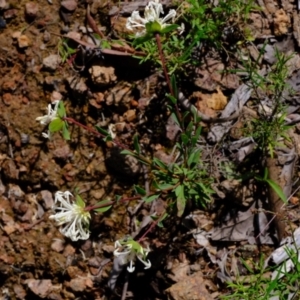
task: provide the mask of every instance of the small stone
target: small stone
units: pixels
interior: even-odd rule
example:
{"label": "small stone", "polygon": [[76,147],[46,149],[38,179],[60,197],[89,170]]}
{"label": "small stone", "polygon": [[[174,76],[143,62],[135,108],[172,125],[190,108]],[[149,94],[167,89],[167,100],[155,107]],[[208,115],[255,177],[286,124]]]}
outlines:
{"label": "small stone", "polygon": [[12,159],[8,159],[6,160],[5,160],[1,167],[4,174],[4,177],[7,179],[12,179],[14,180],[19,179],[19,172],[16,166],[16,165]]}
{"label": "small stone", "polygon": [[58,101],[62,100],[62,96],[63,98],[62,94],[56,91],[53,91],[51,95],[51,102],[57,101],[58,99]]}
{"label": "small stone", "polygon": [[50,293],[52,289],[52,285],[51,280],[47,279],[39,280],[32,279],[28,279],[25,281],[29,289],[36,295],[42,298],[46,298],[49,293]]}
{"label": "small stone", "polygon": [[34,18],[36,17],[39,10],[38,4],[34,2],[29,2],[25,4],[25,12],[26,16],[30,18]]}
{"label": "small stone", "polygon": [[65,248],[63,254],[65,257],[71,256],[75,254],[76,250],[75,249],[72,245],[68,244]]}
{"label": "small stone", "polygon": [[10,9],[6,10],[3,14],[4,18],[7,19],[11,19],[17,16],[18,10],[16,9]]}
{"label": "small stone", "polygon": [[63,240],[59,239],[55,239],[51,245],[51,249],[54,251],[58,252],[62,252],[64,250],[65,246],[65,242]]}
{"label": "small stone", "polygon": [[86,287],[86,279],[84,278],[75,278],[70,281],[70,287],[73,292],[81,292],[85,291]]}
{"label": "small stone", "polygon": [[7,9],[9,6],[6,0],[0,0],[0,9]]}
{"label": "small stone", "polygon": [[25,48],[29,46],[30,42],[29,38],[25,35],[20,35],[17,39],[19,48]]}
{"label": "small stone", "polygon": [[13,289],[17,299],[25,299],[27,293],[26,292],[24,288],[19,284],[14,284],[13,287]]}
{"label": "small stone", "polygon": [[13,32],[11,36],[12,36],[13,39],[16,39],[20,37],[21,36],[21,32],[20,31],[17,31]]}
{"label": "small stone", "polygon": [[43,203],[41,203],[46,210],[52,208],[54,204],[54,199],[53,201],[52,193],[50,191],[46,190],[42,190],[39,194],[39,197],[40,195],[42,201],[41,202]]}
{"label": "small stone", "polygon": [[124,118],[125,118],[127,122],[131,122],[135,120],[136,118],[136,111],[134,108],[133,110],[129,110],[124,114]]}
{"label": "small stone", "polygon": [[72,12],[73,11],[77,8],[77,1],[73,0],[66,0],[61,2],[61,6],[67,10]]}
{"label": "small stone", "polygon": [[43,59],[43,67],[49,70],[50,71],[55,71],[58,67],[61,62],[62,62],[60,56],[55,54],[51,54]]}
{"label": "small stone", "polygon": [[66,37],[71,39],[75,39],[76,41],[76,39],[80,40],[81,38],[81,34],[79,32],[73,31],[71,31],[67,33]]}
{"label": "small stone", "polygon": [[112,82],[116,81],[117,78],[114,72],[115,72],[115,69],[113,67],[93,66],[89,69],[89,74],[90,72],[92,80],[95,84],[99,84],[103,85],[112,83]]}

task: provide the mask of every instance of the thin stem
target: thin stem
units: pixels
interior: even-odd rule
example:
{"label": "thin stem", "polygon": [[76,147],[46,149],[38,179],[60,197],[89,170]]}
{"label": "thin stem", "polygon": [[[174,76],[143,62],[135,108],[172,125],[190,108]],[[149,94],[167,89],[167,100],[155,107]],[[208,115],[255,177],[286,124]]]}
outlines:
{"label": "thin stem", "polygon": [[177,97],[177,95],[174,95],[174,93],[169,76],[167,70],[165,58],[163,52],[161,43],[160,34],[158,33],[156,33],[155,36],[159,52],[161,63],[162,61],[162,66],[165,78],[166,78],[167,84],[169,89],[172,96]]}
{"label": "thin stem", "polygon": [[[162,63],[162,67],[170,93],[173,97],[177,99],[179,95],[175,95],[171,84],[170,78],[168,74],[165,58],[162,48],[161,40],[160,38],[160,34],[156,32],[155,36],[159,53],[161,62]],[[182,119],[177,104],[175,104],[175,112],[178,119],[181,122]]]}
{"label": "thin stem", "polygon": [[[63,120],[76,125],[82,128],[83,128],[89,132],[90,132],[96,136],[100,138],[104,138],[107,137],[103,134],[102,134],[96,130],[90,127],[83,124],[72,118],[68,117],[64,117]],[[116,140],[114,140],[111,142],[123,149],[129,150],[129,148],[125,145]]]}

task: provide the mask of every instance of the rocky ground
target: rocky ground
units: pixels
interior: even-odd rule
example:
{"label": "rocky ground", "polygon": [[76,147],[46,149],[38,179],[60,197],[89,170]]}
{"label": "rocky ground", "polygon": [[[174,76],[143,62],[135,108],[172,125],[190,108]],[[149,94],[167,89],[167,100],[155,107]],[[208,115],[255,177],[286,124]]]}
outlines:
{"label": "rocky ground", "polygon": [[[117,277],[114,290],[110,288],[114,246],[116,240],[134,232],[132,221],[134,217],[141,222],[149,215],[146,207],[133,214],[138,202],[116,205],[112,211],[93,216],[91,224],[91,237],[86,241],[73,242],[61,235],[53,221],[49,220],[55,191],[78,190],[89,206],[105,199],[112,200],[116,195],[133,196],[132,183],[144,182],[147,174],[134,160],[126,160],[109,142],[105,143],[84,129],[70,124],[71,141],[65,141],[60,134],[54,134],[50,140],[43,138],[41,134],[45,129],[34,119],[45,114],[48,103],[63,99],[68,115],[91,128],[96,125],[107,129],[110,124],[115,124],[117,137],[132,149],[133,134],[139,131],[141,144],[147,145],[147,153],[167,160],[174,139],[174,124],[170,124],[165,96],[167,90],[163,73],[150,63],[142,64],[132,56],[134,48],[117,44],[101,53],[88,32],[101,32],[115,39],[129,32],[125,29],[126,19],[137,6],[145,7],[146,1],[131,2],[56,0],[31,1],[0,0],[0,227],[0,273],[1,299],[120,299],[124,284],[128,283],[126,299],[217,299],[228,291],[224,282],[225,276],[236,275],[235,266],[239,265],[238,258],[242,257],[250,263],[257,260],[262,252],[267,256],[274,247],[270,237],[264,235],[260,247],[254,240],[253,224],[255,216],[253,204],[255,185],[250,179],[245,185],[225,177],[222,165],[241,162],[245,145],[231,146],[241,138],[239,129],[259,112],[252,94],[250,104],[244,105],[251,96],[244,96],[242,76],[232,73],[221,73],[229,66],[233,68],[239,64],[233,60],[225,61],[216,50],[207,54],[204,61],[187,76],[183,75],[180,88],[186,98],[193,102],[199,111],[208,118],[227,118],[237,111],[237,117],[226,123],[204,122],[205,156],[211,167],[211,174],[217,179],[215,202],[208,210],[189,211],[183,219],[166,222],[166,227],[151,233],[149,237],[152,268],[145,271],[141,266],[129,277],[125,270]],[[255,40],[245,46],[254,58],[258,58],[258,48],[268,41],[263,61],[269,68],[275,61],[275,46],[283,53],[296,53],[289,65],[289,82],[296,92],[287,105],[294,108],[290,120],[297,119],[300,61],[297,51],[300,44],[299,17],[296,4],[287,0],[280,2],[258,0],[263,11],[251,13],[249,25],[255,34]],[[291,141],[285,156],[290,158],[281,164],[269,163],[275,178],[284,171],[288,196],[296,190],[297,158],[299,151],[299,137],[297,125],[290,131]],[[283,236],[299,226],[299,202],[296,193],[284,211],[286,221]],[[65,58],[60,50],[68,46],[76,51]],[[232,107],[233,94],[239,99],[244,98],[242,106],[237,110],[238,102]],[[236,218],[228,217],[228,212],[240,211]],[[180,105],[180,111],[187,110],[186,105]],[[221,217],[227,222],[225,226],[220,223]],[[164,5],[173,6],[168,0]],[[230,148],[230,154],[224,153]]]}

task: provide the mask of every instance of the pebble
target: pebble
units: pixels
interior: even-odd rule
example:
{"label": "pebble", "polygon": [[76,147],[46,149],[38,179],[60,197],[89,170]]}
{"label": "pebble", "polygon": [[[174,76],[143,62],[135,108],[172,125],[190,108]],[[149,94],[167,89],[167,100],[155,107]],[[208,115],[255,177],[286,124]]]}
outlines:
{"label": "pebble", "polygon": [[52,286],[51,280],[47,279],[40,280],[32,279],[27,279],[25,282],[30,290],[36,295],[40,297],[41,298],[46,298],[47,296],[51,291],[53,287]]}
{"label": "pebble", "polygon": [[51,102],[57,101],[58,99],[58,101],[62,100],[62,96],[63,98],[62,94],[56,91],[53,91],[51,95]]}
{"label": "pebble", "polygon": [[55,71],[58,67],[61,62],[61,60],[60,56],[55,54],[51,54],[43,59],[43,67],[49,70],[50,71]]}
{"label": "pebble", "polygon": [[47,209],[51,209],[53,207],[54,203],[53,196],[52,198],[52,193],[50,191],[46,190],[42,190],[39,194],[41,198],[43,207],[47,210]]}
{"label": "pebble", "polygon": [[125,118],[127,122],[131,122],[135,120],[136,118],[136,110],[134,109],[130,109],[132,110],[128,110],[124,115],[124,119]]}
{"label": "pebble", "polygon": [[92,287],[93,285],[93,283],[91,279],[89,278],[75,278],[70,281],[70,287],[73,292],[81,292],[85,291],[87,287]]}
{"label": "pebble", "polygon": [[30,42],[29,38],[25,35],[20,35],[17,39],[19,48],[25,48],[29,46]]}
{"label": "pebble", "polygon": [[16,298],[19,299],[25,299],[27,293],[26,292],[24,288],[19,284],[14,284],[13,287],[14,293],[16,294]]}
{"label": "pebble", "polygon": [[8,8],[8,4],[6,0],[0,0],[0,9],[7,9]]}
{"label": "pebble", "polygon": [[55,239],[51,245],[51,249],[54,251],[58,252],[62,252],[64,250],[65,246],[65,242],[63,240],[59,239]]}
{"label": "pebble", "polygon": [[36,17],[39,10],[38,4],[34,2],[29,2],[25,4],[25,12],[26,16],[30,18],[34,18]]}
{"label": "pebble", "polygon": [[109,84],[115,81],[116,81],[117,78],[115,74],[115,69],[112,67],[97,66],[92,66],[89,70],[89,74],[90,72],[92,80],[95,84],[99,84],[103,85],[105,84]]}
{"label": "pebble", "polygon": [[77,8],[77,1],[73,0],[66,0],[61,2],[61,6],[65,9],[72,12],[73,11]]}

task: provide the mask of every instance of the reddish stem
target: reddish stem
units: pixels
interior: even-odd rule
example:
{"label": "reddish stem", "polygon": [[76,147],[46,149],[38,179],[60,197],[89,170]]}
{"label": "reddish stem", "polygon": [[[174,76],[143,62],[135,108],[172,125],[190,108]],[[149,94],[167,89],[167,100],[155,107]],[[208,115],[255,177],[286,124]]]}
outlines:
{"label": "reddish stem", "polygon": [[[156,33],[155,36],[157,44],[161,62],[162,63],[162,67],[167,83],[171,95],[177,99],[178,95],[175,95],[171,84],[170,78],[168,74],[166,63],[163,51],[161,42],[160,35],[159,33]],[[177,105],[175,103],[175,109],[176,115],[179,121],[181,121],[182,118]]]}

